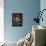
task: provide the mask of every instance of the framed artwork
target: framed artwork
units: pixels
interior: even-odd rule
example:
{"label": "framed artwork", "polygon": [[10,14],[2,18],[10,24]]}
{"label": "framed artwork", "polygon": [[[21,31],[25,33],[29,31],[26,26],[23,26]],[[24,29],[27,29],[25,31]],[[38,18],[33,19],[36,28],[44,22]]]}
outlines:
{"label": "framed artwork", "polygon": [[23,25],[22,21],[23,23],[23,14],[21,13],[12,13],[12,26],[22,26]]}

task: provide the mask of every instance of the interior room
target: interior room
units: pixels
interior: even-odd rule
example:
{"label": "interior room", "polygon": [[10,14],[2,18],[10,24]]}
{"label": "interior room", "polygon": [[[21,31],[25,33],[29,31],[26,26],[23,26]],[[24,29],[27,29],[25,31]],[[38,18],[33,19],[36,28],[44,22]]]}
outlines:
{"label": "interior room", "polygon": [[46,46],[46,0],[0,0],[0,46]]}

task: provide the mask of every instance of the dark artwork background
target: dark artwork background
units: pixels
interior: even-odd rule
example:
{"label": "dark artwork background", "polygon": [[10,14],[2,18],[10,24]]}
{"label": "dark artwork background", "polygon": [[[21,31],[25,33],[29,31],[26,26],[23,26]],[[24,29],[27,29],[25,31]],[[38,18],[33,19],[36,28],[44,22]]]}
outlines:
{"label": "dark artwork background", "polygon": [[12,26],[22,26],[23,25],[22,21],[23,23],[23,14],[21,13],[12,13]]}

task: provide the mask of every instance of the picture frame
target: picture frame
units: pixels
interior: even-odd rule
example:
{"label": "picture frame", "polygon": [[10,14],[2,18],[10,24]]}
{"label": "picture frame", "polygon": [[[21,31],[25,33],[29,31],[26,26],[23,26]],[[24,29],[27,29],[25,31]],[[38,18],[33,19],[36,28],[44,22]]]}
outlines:
{"label": "picture frame", "polygon": [[18,26],[22,26],[23,24],[23,13],[12,13],[12,26],[15,26],[13,27]]}

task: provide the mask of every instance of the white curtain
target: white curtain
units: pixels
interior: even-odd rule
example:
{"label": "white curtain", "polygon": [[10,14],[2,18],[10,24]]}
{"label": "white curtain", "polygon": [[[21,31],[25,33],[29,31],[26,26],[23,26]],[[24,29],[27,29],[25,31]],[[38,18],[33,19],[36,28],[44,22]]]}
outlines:
{"label": "white curtain", "polygon": [[0,42],[3,42],[4,40],[4,0],[0,0]]}

